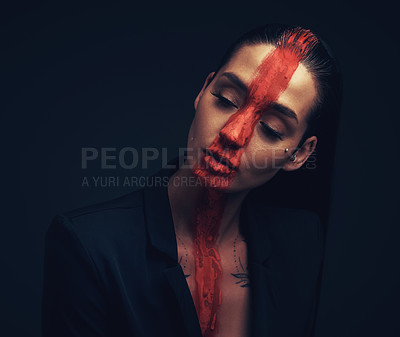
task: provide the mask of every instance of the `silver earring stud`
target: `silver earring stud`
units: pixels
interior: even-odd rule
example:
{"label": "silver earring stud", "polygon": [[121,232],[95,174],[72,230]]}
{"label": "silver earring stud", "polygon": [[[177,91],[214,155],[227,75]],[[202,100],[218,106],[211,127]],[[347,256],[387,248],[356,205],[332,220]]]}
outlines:
{"label": "silver earring stud", "polygon": [[285,153],[286,153],[290,150],[288,148],[285,148]]}

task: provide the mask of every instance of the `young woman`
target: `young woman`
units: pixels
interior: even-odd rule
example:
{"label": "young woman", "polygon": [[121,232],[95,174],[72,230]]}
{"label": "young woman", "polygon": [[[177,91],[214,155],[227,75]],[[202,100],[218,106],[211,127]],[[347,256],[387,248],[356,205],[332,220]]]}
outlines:
{"label": "young woman", "polygon": [[194,103],[196,113],[189,132],[187,152],[184,158],[177,158],[155,175],[160,182],[116,199],[65,213],[54,218],[46,236],[46,244],[43,305],[43,336],[218,336],[222,337],[271,336],[311,336],[315,319],[322,262],[322,239],[319,217],[310,211],[270,207],[260,198],[256,200],[249,198],[249,191],[265,184],[281,170],[290,171],[299,169],[314,151],[318,140],[314,132],[320,114],[335,113],[340,99],[339,89],[340,79],[337,67],[325,43],[309,30],[285,25],[266,25],[244,35],[228,50],[218,69],[208,75]]}

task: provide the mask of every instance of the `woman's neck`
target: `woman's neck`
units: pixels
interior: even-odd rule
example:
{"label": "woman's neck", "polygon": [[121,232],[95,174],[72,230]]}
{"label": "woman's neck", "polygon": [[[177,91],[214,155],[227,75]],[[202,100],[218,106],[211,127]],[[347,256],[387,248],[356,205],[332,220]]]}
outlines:
{"label": "woman's neck", "polygon": [[176,234],[187,239],[193,239],[196,232],[196,216],[198,216],[200,210],[209,207],[215,207],[214,211],[223,214],[218,214],[218,221],[215,223],[219,226],[217,244],[221,245],[225,242],[229,242],[238,235],[239,227],[240,209],[247,192],[235,193],[225,193],[213,190],[207,190],[198,183],[192,173],[190,168],[181,168],[169,179],[168,193]]}

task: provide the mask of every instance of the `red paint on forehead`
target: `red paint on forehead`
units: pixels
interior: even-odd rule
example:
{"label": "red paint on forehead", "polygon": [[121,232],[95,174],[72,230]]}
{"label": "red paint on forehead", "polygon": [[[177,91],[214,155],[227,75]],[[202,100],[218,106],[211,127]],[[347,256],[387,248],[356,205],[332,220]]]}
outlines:
{"label": "red paint on forehead", "polygon": [[[233,145],[237,147],[242,147],[246,146],[250,139],[254,129],[255,124],[263,112],[267,110],[271,103],[277,101],[281,93],[286,90],[293,75],[298,66],[300,61],[304,59],[307,52],[316,42],[316,38],[308,31],[298,29],[295,34],[289,35],[284,35],[273,52],[266,56],[256,70],[252,81],[249,86],[249,92],[245,102],[236,113],[229,118],[222,131],[226,145]],[[217,138],[213,144],[218,142]]]}
{"label": "red paint on forehead", "polygon": [[247,145],[253,132],[255,124],[263,112],[267,110],[271,103],[276,101],[281,93],[285,91],[293,74],[298,67],[299,61],[297,57],[287,50],[277,48],[263,60],[257,69],[254,78],[249,86],[249,92],[247,98],[238,111],[229,118],[224,127],[221,134],[225,139],[216,139],[213,144],[232,145],[241,148]]}

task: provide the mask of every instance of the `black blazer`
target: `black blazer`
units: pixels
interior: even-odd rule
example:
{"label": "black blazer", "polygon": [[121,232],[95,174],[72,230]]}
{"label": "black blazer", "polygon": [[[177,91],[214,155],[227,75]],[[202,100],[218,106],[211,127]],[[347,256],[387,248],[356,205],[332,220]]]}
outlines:
{"label": "black blazer", "polygon": [[[147,182],[153,185],[109,201],[67,212],[54,218],[46,234],[42,312],[43,337],[77,336],[142,337],[201,337],[201,332],[192,298],[183,273],[178,261],[176,240],[166,185],[168,178],[175,170],[161,169],[152,179]],[[322,246],[321,227],[318,216],[312,212],[301,210],[258,207],[246,199],[242,207],[240,227],[248,245],[248,263],[252,305],[251,318],[252,337],[311,336],[316,315],[322,260]]]}

